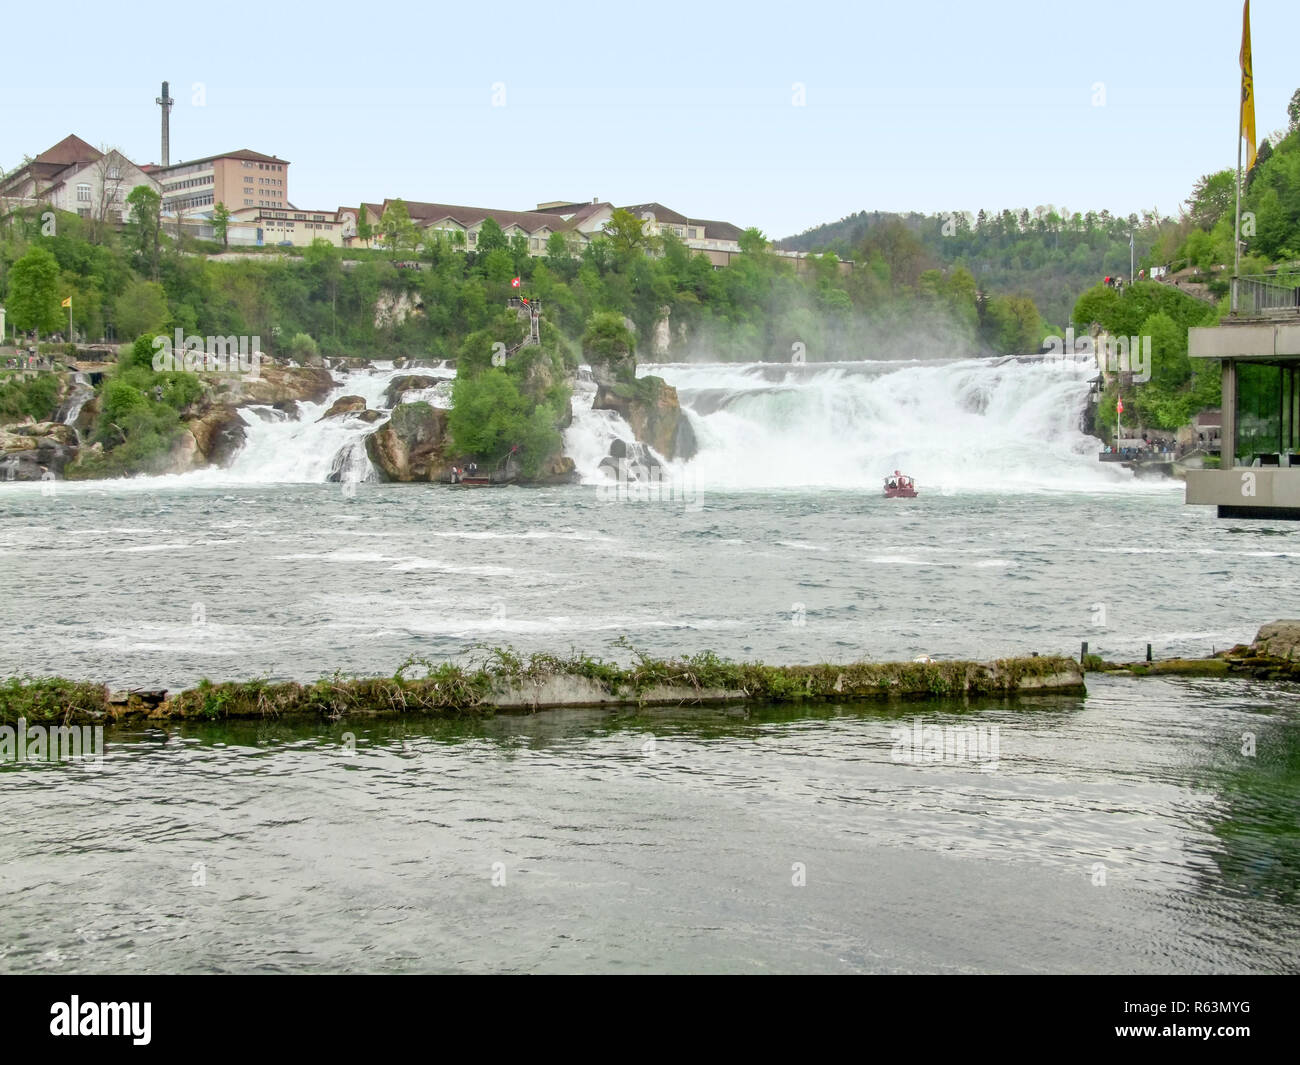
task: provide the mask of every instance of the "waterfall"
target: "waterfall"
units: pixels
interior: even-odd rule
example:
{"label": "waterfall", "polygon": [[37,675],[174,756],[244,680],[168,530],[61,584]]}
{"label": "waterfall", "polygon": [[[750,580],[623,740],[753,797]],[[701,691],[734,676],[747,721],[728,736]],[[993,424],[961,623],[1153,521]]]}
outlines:
{"label": "waterfall", "polygon": [[[660,376],[676,388],[682,408],[694,429],[699,449],[691,461],[669,465],[664,475],[690,478],[695,485],[719,489],[823,487],[878,490],[887,474],[898,468],[915,478],[922,492],[991,492],[1128,490],[1134,483],[1130,472],[1097,462],[1098,441],[1081,433],[1080,419],[1097,366],[1087,358],[1076,360],[931,359],[798,364],[756,363],[643,365],[638,372]],[[616,414],[590,410],[590,397],[574,398],[574,423],[566,433],[566,447],[585,483],[606,477],[599,464],[614,439],[630,439],[631,429]]]}
{"label": "waterfall", "polygon": [[435,387],[407,392],[398,397],[402,403],[423,399],[430,402],[446,391],[445,405],[450,406],[449,388],[456,372],[444,366],[394,369],[391,363],[380,363],[336,375],[337,384],[320,403],[297,403],[297,417],[271,406],[255,405],[240,408],[239,415],[246,425],[245,442],[227,470],[205,470],[182,476],[199,481],[258,483],[314,483],[330,481],[356,482],[375,479],[375,472],[365,449],[365,437],[383,425],[383,420],[371,423],[352,413],[321,418],[341,396],[361,395],[368,409],[389,412],[388,387],[395,378],[413,375],[440,379]]}
{"label": "waterfall", "polygon": [[651,448],[638,442],[632,429],[621,415],[613,411],[591,409],[598,389],[588,367],[581,366],[573,388],[571,403],[573,420],[563,434],[565,455],[573,459],[577,473],[584,482],[599,483],[616,469],[617,458],[625,457],[635,466],[659,465],[667,461]]}
{"label": "waterfall", "polygon": [[56,420],[65,425],[75,425],[83,407],[94,395],[94,390],[85,374],[79,371],[72,374],[72,387],[68,396],[61,405],[56,415]]}

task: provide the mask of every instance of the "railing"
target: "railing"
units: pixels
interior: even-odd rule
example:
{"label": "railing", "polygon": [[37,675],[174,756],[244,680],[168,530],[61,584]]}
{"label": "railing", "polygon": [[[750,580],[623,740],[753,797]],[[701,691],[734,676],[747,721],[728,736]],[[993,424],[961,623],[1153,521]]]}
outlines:
{"label": "railing", "polygon": [[1280,278],[1276,275],[1246,275],[1232,278],[1233,296],[1232,305],[1238,314],[1249,315],[1272,315],[1300,313],[1300,285],[1288,278]]}

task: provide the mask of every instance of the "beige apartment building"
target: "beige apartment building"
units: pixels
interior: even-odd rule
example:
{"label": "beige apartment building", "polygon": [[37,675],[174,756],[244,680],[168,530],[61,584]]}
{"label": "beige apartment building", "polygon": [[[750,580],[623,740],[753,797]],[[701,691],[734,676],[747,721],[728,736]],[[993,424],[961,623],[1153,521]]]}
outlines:
{"label": "beige apartment building", "polygon": [[210,219],[217,203],[224,203],[232,212],[246,208],[291,209],[288,194],[288,161],[246,149],[182,162],[166,167],[149,167],[149,172],[158,182],[162,192],[164,213],[172,216],[178,212],[188,217],[202,217]]}

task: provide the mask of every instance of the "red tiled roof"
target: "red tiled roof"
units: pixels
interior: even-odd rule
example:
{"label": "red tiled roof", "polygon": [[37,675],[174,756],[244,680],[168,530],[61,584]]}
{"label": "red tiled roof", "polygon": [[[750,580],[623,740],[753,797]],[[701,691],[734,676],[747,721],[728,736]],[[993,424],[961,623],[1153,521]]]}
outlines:
{"label": "red tiled roof", "polygon": [[568,229],[570,224],[552,213],[531,211],[520,212],[456,205],[429,203],[417,201],[404,201],[411,220],[422,226],[450,217],[468,229],[488,218],[492,218],[504,229],[516,226],[530,234],[545,227],[553,230]]}
{"label": "red tiled roof", "polygon": [[70,135],[34,158],[34,162],[56,166],[61,169],[70,165],[93,162],[101,157],[102,153],[77,136]]}

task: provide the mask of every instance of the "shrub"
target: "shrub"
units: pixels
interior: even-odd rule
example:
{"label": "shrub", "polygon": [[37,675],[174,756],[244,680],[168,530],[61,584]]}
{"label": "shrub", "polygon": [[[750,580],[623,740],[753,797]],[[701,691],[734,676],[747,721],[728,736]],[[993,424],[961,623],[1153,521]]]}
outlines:
{"label": "shrub", "polygon": [[47,421],[53,418],[56,411],[59,386],[57,374],[42,373],[28,380],[14,380],[0,383],[0,420],[20,420],[28,416],[38,421]]}

